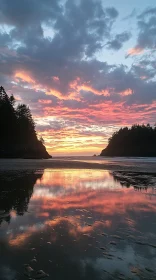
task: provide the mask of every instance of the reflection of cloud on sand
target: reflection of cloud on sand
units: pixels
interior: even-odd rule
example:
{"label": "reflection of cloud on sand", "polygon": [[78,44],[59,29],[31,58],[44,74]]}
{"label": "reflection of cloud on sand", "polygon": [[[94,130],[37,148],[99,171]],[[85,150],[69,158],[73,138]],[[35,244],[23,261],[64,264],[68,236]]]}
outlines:
{"label": "reflection of cloud on sand", "polygon": [[[94,231],[100,229],[105,228],[109,228],[111,225],[111,221],[108,220],[104,221],[96,221],[91,224],[86,224],[85,220],[82,224],[81,217],[79,216],[69,216],[67,217],[56,217],[53,219],[49,220],[45,220],[43,224],[30,226],[23,228],[24,232],[20,233],[14,235],[12,232],[9,237],[9,244],[12,246],[20,246],[27,242],[30,237],[35,234],[40,232],[41,230],[46,231],[50,229],[48,228],[54,229],[63,224],[67,226],[69,231],[68,230],[69,235],[76,237],[74,238],[79,238],[79,236],[85,234],[89,234]],[[55,242],[57,238],[57,236],[54,231],[50,239],[51,242]],[[44,217],[44,216],[45,215],[41,216]]]}
{"label": "reflection of cloud on sand", "polygon": [[120,186],[120,183],[115,182],[112,176],[109,171],[97,170],[91,171],[93,170],[73,169],[61,169],[63,170],[55,169],[46,169],[41,179],[37,181],[36,186],[42,186],[46,187],[50,186],[52,189],[56,187],[60,187],[67,190],[71,188],[76,190],[78,189],[90,187],[93,189],[100,188],[108,187],[112,187],[116,188]]}
{"label": "reflection of cloud on sand", "polygon": [[[117,190],[102,189],[96,190],[89,188],[78,191],[75,191],[74,189],[69,192],[65,193],[61,192],[58,196],[52,197],[51,193],[45,197],[44,196],[34,195],[31,202],[31,207],[33,207],[33,203],[35,208],[39,207],[39,210],[46,211],[67,211],[73,209],[86,209],[90,210],[91,209],[95,212],[102,214],[108,214],[111,216],[116,213],[123,214],[127,212],[127,210],[133,209],[134,212],[143,211],[147,212],[156,210],[156,206],[154,201],[152,201],[147,205],[147,201],[151,199],[146,196],[146,194],[142,195],[138,192],[134,192],[133,188],[127,189],[121,188]],[[46,194],[49,193],[45,190]]]}
{"label": "reflection of cloud on sand", "polygon": [[[2,244],[5,249],[0,267],[0,273],[3,274],[2,266],[8,264],[13,270],[18,271],[23,274],[23,264],[28,264],[34,269],[46,271],[50,276],[56,279],[63,279],[64,275],[69,275],[68,279],[82,279],[87,280],[91,279],[95,280],[104,279],[133,279],[133,270],[140,274],[143,279],[148,279],[148,272],[144,269],[154,267],[155,259],[155,245],[156,238],[155,219],[156,207],[154,191],[151,187],[140,191],[136,191],[132,184],[127,188],[124,183],[107,171],[97,170],[74,170],[45,170],[43,177],[39,176],[35,178],[34,185],[30,184],[31,196],[27,195],[29,188],[25,191],[26,184],[28,186],[28,181],[32,183],[32,177],[27,181],[22,177],[25,182],[21,181],[19,190],[25,198],[21,201],[27,201],[27,211],[22,213],[16,211],[16,208],[12,207],[10,213],[11,219],[9,225],[3,221],[1,227]],[[15,187],[10,179],[7,187]],[[7,209],[10,200],[5,200]],[[16,192],[18,199],[18,188]],[[16,279],[19,275],[15,275]]]}
{"label": "reflection of cloud on sand", "polygon": [[[96,170],[95,171],[81,170],[54,170],[54,172],[48,170],[44,172],[43,177],[37,181],[34,188],[34,192],[29,205],[29,210],[33,217],[34,223],[35,225],[23,228],[24,232],[20,233],[16,236],[10,236],[9,244],[17,246],[28,240],[32,235],[37,233],[40,229],[38,223],[42,224],[42,230],[46,232],[47,228],[55,228],[61,224],[68,226],[69,234],[77,237],[83,234],[89,234],[95,232],[99,229],[101,231],[105,229],[113,231],[118,224],[122,223],[124,227],[130,228],[134,232],[139,226],[136,221],[136,217],[142,213],[147,215],[156,212],[156,207],[155,200],[151,200],[150,196],[137,192],[136,193],[132,187],[128,188],[122,187],[118,181],[109,172]],[[57,238],[53,236],[53,241]],[[150,193],[150,189],[147,193]]]}

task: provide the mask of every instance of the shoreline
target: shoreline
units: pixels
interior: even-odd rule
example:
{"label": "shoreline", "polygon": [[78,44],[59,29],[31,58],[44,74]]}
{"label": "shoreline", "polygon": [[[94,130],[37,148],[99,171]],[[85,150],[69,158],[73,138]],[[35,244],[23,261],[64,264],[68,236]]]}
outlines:
{"label": "shoreline", "polygon": [[62,160],[56,159],[48,160],[40,159],[42,160],[30,159],[0,159],[0,171],[19,170],[27,170],[48,169],[95,169],[113,171],[119,171],[147,173],[155,173],[156,175],[156,162],[141,162],[137,163],[133,162],[130,161],[125,163],[121,162],[99,163],[94,163],[82,161],[74,160]]}

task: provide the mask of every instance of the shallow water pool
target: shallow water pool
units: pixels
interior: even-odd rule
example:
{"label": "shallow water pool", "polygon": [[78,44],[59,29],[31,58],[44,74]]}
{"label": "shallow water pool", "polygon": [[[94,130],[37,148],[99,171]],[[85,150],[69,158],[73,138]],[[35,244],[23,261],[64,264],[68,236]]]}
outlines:
{"label": "shallow water pool", "polygon": [[0,280],[44,279],[93,280],[104,279],[156,279],[156,175],[152,174],[144,174],[102,171],[104,170],[45,169],[47,170],[38,170],[4,171],[0,173]]}

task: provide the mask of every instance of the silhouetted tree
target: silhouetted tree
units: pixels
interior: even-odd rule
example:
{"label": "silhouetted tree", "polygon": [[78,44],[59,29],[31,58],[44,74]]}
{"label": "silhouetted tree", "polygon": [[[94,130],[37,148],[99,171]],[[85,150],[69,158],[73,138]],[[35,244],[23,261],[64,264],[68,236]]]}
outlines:
{"label": "silhouetted tree", "polygon": [[51,157],[47,152],[44,146],[44,142],[39,140],[38,140],[35,128],[35,124],[30,111],[29,107],[24,104],[20,104],[15,108],[15,99],[13,95],[9,97],[4,89],[1,85],[0,90],[0,157],[19,157],[42,158],[47,158]]}
{"label": "silhouetted tree", "polygon": [[45,143],[43,137],[41,135],[40,139],[39,139],[42,144],[44,144]]}
{"label": "silhouetted tree", "polygon": [[33,145],[37,138],[36,132],[35,129],[35,125],[33,120],[32,117],[29,107],[28,108],[25,104],[21,104],[17,106],[16,113],[18,124],[19,131],[20,133],[19,137],[20,141],[24,144],[29,144]]}
{"label": "silhouetted tree", "polygon": [[148,157],[156,156],[156,127],[153,127],[149,125],[151,124],[143,125],[145,124],[141,125],[134,124],[131,128],[125,127],[114,133],[110,138],[108,142],[108,146],[101,153],[102,156],[145,156],[143,157],[150,156]]}

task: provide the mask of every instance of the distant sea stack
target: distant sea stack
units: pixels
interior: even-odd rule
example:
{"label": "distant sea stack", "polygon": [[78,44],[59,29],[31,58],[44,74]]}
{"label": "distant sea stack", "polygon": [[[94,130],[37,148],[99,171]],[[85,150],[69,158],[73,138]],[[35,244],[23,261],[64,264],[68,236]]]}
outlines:
{"label": "distant sea stack", "polygon": [[134,125],[130,128],[126,127],[121,129],[113,134],[111,138],[109,139],[108,146],[103,150],[102,151],[100,155],[102,156],[106,156],[133,157],[156,157],[156,126],[152,127],[148,124],[146,125]]}
{"label": "distant sea stack", "polygon": [[47,159],[51,157],[46,150],[43,139],[38,139],[37,134],[35,128],[35,124],[33,119],[29,108],[24,104],[20,104],[16,106],[16,102],[14,96],[12,95],[9,97],[5,91],[4,87],[0,87],[0,158],[23,158],[42,159],[40,158]]}

